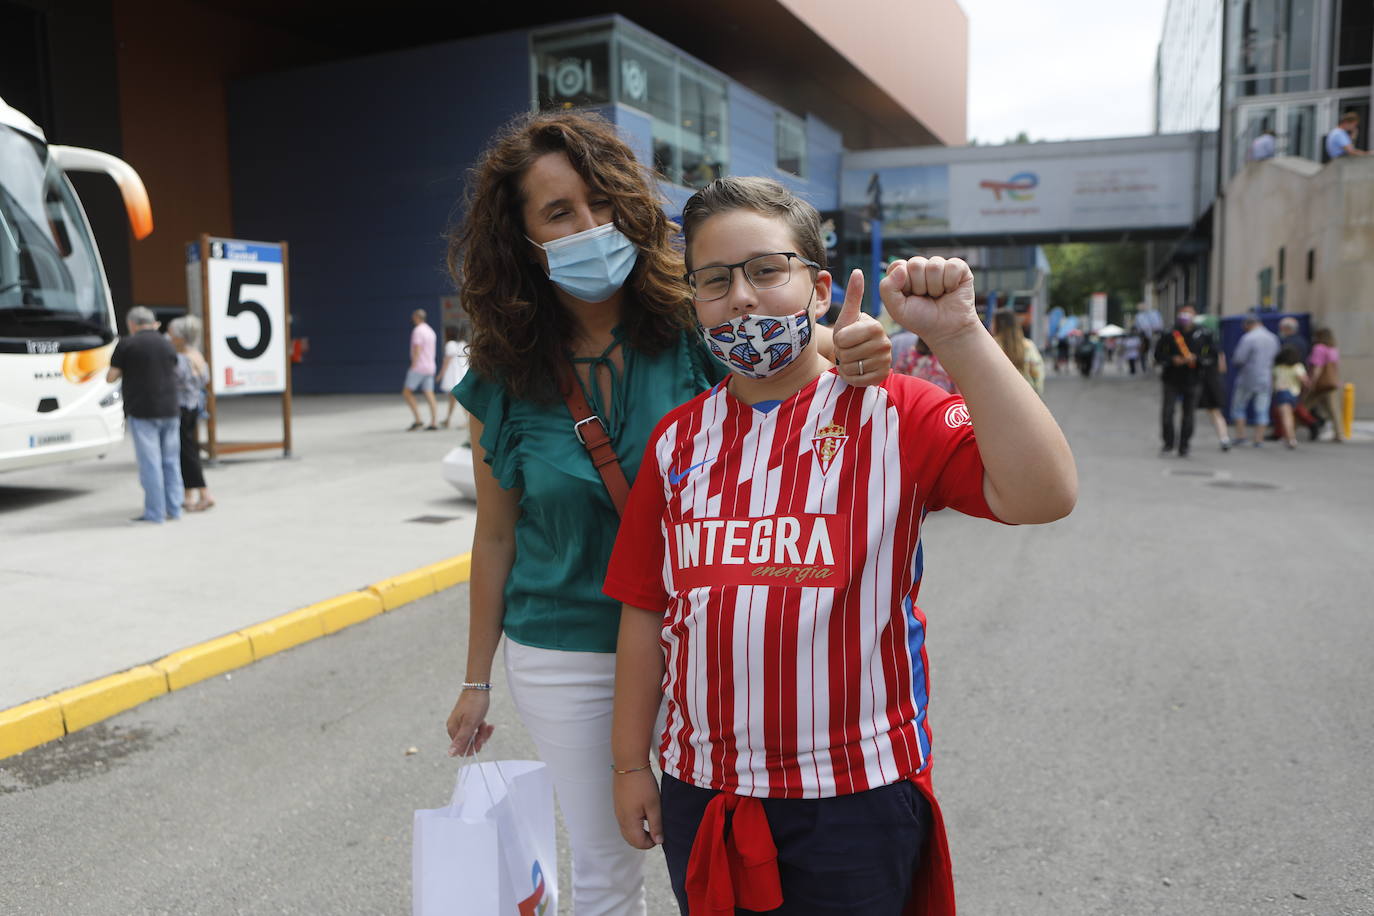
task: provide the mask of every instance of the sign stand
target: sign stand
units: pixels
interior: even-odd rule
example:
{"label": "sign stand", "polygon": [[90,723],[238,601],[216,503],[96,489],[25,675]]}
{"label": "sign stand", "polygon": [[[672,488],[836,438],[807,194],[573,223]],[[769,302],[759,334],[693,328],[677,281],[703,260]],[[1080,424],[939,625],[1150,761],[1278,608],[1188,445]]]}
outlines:
{"label": "sign stand", "polygon": [[[283,457],[292,457],[292,390],[290,336],[290,314],[287,242],[267,243],[221,239],[202,234],[198,242],[188,244],[188,282],[192,312],[202,319],[205,350],[211,381],[207,395],[207,440],[201,445],[211,462],[233,453],[281,448]],[[237,364],[240,377],[249,365],[247,380],[235,382],[239,394],[280,393],[282,401],[282,438],[278,441],[220,441],[218,425],[218,397],[230,394],[225,390],[235,377]],[[217,281],[212,291],[212,260],[251,267],[259,257],[270,259],[280,256],[279,290],[272,290],[275,271],[232,271],[227,280],[228,295],[215,297],[225,283]],[[257,342],[250,348],[243,347],[237,336],[229,336],[228,321],[243,314],[257,319]],[[248,287],[267,287],[267,295],[258,296],[269,304],[245,299]],[[227,349],[229,356],[220,360],[224,378],[218,374],[216,352]],[[280,376],[276,375],[273,351],[280,349]],[[226,326],[219,331],[222,339],[216,337],[216,322],[222,318]],[[270,346],[275,335],[279,346]]]}

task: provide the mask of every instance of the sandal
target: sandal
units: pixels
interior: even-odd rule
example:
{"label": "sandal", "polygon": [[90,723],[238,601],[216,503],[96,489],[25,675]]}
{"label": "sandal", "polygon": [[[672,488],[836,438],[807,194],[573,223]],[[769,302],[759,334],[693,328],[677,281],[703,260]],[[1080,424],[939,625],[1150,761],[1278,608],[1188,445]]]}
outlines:
{"label": "sandal", "polygon": [[417,421],[410,425],[407,429],[407,431],[414,431],[419,430],[423,428],[423,424],[421,422]]}

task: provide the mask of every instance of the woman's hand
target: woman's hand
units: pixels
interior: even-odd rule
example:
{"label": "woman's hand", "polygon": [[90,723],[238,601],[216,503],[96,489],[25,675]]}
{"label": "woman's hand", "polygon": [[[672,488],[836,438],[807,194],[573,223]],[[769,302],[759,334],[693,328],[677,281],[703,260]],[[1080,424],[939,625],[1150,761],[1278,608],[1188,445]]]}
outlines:
{"label": "woman's hand", "polygon": [[489,709],[489,692],[484,690],[464,690],[460,695],[447,721],[447,732],[451,739],[451,745],[448,753],[449,757],[473,755],[480,751],[494,732],[494,726],[485,723],[485,718]]}
{"label": "woman's hand", "polygon": [[865,283],[862,271],[856,268],[851,273],[846,290],[844,305],[833,327],[833,346],[835,362],[840,375],[850,386],[861,387],[879,383],[888,375],[892,367],[890,339],[879,322],[862,311]]}
{"label": "woman's hand", "polygon": [[650,768],[634,772],[612,775],[614,810],[623,838],[633,847],[646,850],[663,843],[659,787]]}

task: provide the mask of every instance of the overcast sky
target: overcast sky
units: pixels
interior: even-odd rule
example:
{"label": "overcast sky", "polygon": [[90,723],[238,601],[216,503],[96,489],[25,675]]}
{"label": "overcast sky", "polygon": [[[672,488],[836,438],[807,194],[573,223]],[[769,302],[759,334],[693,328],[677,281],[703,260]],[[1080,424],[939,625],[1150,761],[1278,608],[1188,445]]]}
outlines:
{"label": "overcast sky", "polygon": [[1040,0],[957,0],[969,19],[970,38],[969,111],[968,135],[982,143],[1000,143],[1024,130],[1034,139],[1057,140],[1139,135],[1152,132],[1151,87],[1156,49],[1161,34],[1166,0]]}

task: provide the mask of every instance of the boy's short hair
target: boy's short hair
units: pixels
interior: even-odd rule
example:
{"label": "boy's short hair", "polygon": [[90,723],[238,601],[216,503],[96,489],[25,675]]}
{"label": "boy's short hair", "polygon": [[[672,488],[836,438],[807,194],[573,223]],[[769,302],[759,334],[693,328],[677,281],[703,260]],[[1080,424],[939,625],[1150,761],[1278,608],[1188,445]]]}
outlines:
{"label": "boy's short hair", "polygon": [[[757,177],[726,177],[716,179],[692,196],[685,205],[682,216],[684,236],[689,243],[694,229],[710,217],[722,213],[743,209],[781,218],[789,227],[797,243],[797,253],[825,268],[827,264],[825,247],[821,235],[819,213],[811,204],[799,198],[778,181]],[[690,249],[685,256],[690,269]]]}
{"label": "boy's short hair", "polygon": [[1343,124],[1352,122],[1357,123],[1360,121],[1360,117],[1359,113],[1353,110],[1347,110],[1342,114],[1338,123]]}

